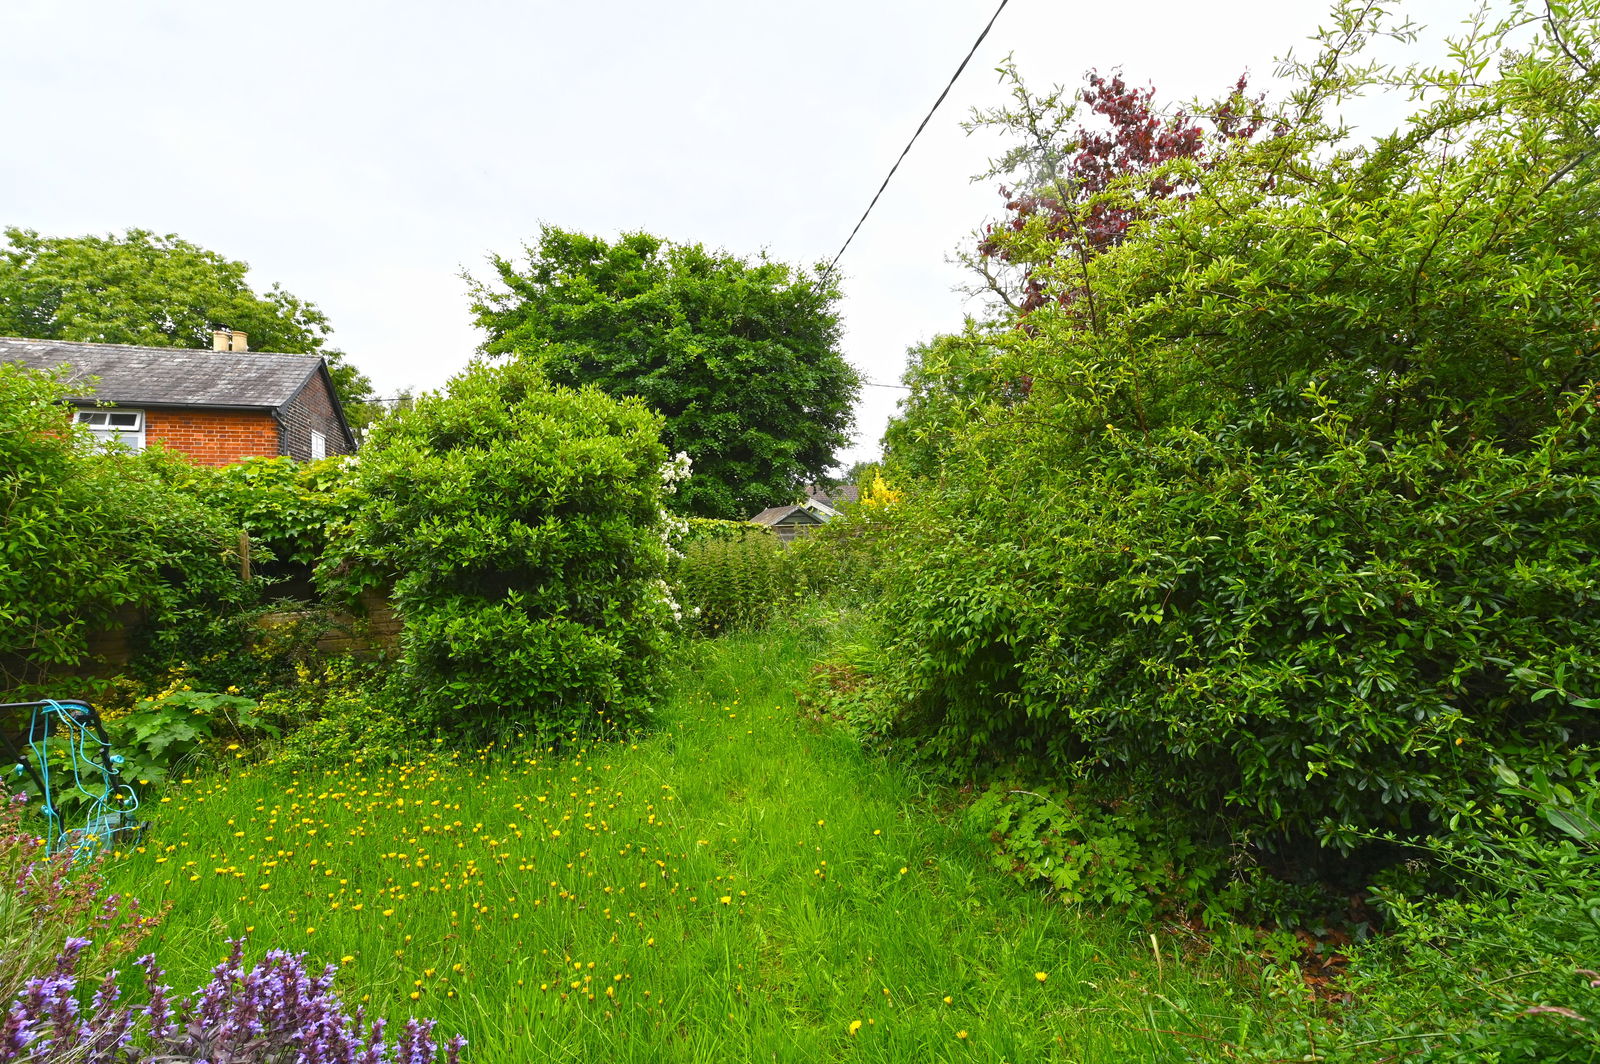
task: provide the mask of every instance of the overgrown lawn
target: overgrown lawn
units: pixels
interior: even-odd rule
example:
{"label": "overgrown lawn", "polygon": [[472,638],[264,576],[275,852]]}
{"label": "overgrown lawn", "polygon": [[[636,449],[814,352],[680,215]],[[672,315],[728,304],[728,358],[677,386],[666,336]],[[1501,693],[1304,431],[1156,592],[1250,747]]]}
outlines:
{"label": "overgrown lawn", "polygon": [[179,987],[196,984],[225,951],[224,937],[248,933],[252,953],[282,945],[340,965],[346,998],[392,1018],[424,1013],[471,1039],[471,1061],[570,1060],[647,1061],[1069,1061],[1183,1060],[1196,1048],[1192,1036],[1233,1036],[1247,1007],[1229,981],[1158,935],[1159,960],[1146,929],[1068,909],[1005,881],[986,866],[985,840],[936,815],[916,785],[836,731],[806,722],[791,693],[820,648],[817,635],[791,631],[704,643],[686,667],[657,732],[635,745],[435,756],[392,767],[364,766],[355,751],[348,769],[314,778],[263,765],[174,788],[158,805],[149,844],[114,870],[117,886],[171,910],[153,945]]}

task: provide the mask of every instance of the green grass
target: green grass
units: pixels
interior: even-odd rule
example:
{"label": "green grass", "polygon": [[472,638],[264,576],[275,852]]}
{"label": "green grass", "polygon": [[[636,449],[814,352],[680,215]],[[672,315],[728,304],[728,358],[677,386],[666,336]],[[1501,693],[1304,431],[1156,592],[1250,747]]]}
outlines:
{"label": "green grass", "polygon": [[149,845],[114,870],[115,885],[171,909],[152,943],[177,988],[196,985],[224,952],[223,937],[248,931],[252,953],[276,946],[309,951],[313,963],[340,963],[344,996],[390,1016],[436,1015],[442,1032],[467,1035],[471,1061],[1149,1061],[1186,1059],[1201,1042],[1182,1035],[1235,1036],[1246,1009],[1236,989],[1165,941],[1159,965],[1145,929],[1063,907],[995,876],[983,859],[986,840],[939,816],[913,782],[839,733],[798,715],[791,692],[819,647],[815,633],[729,637],[703,647],[685,670],[656,733],[635,745],[598,746],[559,757],[536,751],[420,759],[407,765],[304,776],[264,764],[175,789],[157,805]]}

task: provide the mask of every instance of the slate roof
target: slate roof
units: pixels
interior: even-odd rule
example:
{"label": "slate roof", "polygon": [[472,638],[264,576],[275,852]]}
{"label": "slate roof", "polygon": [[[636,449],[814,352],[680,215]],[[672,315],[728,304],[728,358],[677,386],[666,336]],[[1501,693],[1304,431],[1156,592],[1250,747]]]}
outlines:
{"label": "slate roof", "polygon": [[859,490],[856,484],[845,484],[835,490],[830,491],[816,484],[807,484],[806,489],[808,497],[813,500],[835,508],[842,503],[859,503]]}
{"label": "slate roof", "polygon": [[41,340],[0,338],[0,362],[17,362],[41,371],[70,365],[69,382],[97,376],[98,384],[70,397],[129,405],[160,406],[199,406],[219,408],[276,410],[290,403],[322,365],[322,356],[249,351],[239,352]]}

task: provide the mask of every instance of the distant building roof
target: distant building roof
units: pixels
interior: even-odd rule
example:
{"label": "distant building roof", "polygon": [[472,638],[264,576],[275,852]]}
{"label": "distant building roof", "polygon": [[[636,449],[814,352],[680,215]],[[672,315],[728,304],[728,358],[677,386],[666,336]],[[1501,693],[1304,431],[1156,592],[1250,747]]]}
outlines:
{"label": "distant building roof", "polygon": [[815,484],[807,484],[806,489],[808,498],[836,509],[842,503],[855,503],[859,501],[859,493],[858,486],[854,484],[848,484],[842,485],[836,489],[828,489]]}
{"label": "distant building roof", "polygon": [[828,519],[802,503],[765,509],[750,519],[751,522],[771,527],[783,523],[823,524]]}
{"label": "distant building roof", "polygon": [[59,341],[0,338],[0,362],[17,362],[34,369],[47,370],[69,365],[69,383],[95,376],[99,382],[71,398],[129,405],[162,406],[198,406],[241,409],[278,409],[288,404],[319,370],[326,372],[321,355],[244,351],[223,351]]}

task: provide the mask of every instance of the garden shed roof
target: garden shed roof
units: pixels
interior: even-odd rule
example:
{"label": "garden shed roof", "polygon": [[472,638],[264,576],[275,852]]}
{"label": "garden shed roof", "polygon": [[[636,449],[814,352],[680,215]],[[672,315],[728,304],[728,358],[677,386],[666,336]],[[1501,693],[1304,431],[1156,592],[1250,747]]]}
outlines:
{"label": "garden shed roof", "polygon": [[785,523],[823,524],[828,519],[803,504],[767,508],[751,518],[751,522],[768,526],[774,526]]}

